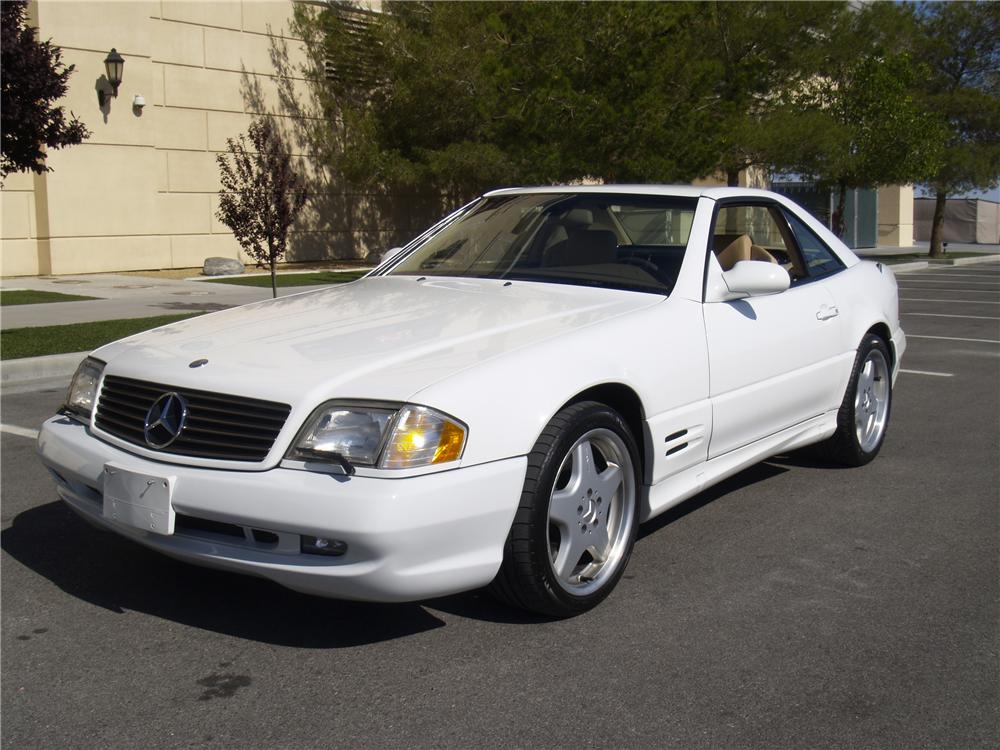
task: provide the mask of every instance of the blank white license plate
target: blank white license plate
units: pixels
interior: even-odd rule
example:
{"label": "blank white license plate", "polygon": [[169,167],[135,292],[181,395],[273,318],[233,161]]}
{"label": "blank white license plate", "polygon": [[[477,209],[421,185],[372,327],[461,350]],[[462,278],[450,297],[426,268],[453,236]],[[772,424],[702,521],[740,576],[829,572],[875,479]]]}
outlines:
{"label": "blank white license plate", "polygon": [[156,476],[131,471],[110,463],[105,465],[103,505],[103,517],[157,534],[169,535],[174,533],[175,513],[170,503],[175,477]]}

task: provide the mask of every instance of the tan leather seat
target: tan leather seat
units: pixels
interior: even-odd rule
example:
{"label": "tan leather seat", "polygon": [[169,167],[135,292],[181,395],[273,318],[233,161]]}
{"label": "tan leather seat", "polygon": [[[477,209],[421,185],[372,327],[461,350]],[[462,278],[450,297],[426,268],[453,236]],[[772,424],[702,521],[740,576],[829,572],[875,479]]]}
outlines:
{"label": "tan leather seat", "polygon": [[600,229],[592,229],[570,233],[569,239],[555,244],[546,253],[546,266],[588,265],[615,262],[618,244],[616,235],[612,231]]}
{"label": "tan leather seat", "polygon": [[750,256],[750,260],[761,261],[774,264],[778,264],[777,259],[768,251],[764,248],[757,245],[751,245]]}
{"label": "tan leather seat", "polygon": [[748,235],[742,234],[721,250],[716,252],[717,259],[723,271],[731,270],[737,262],[751,259],[751,255],[752,241]]}

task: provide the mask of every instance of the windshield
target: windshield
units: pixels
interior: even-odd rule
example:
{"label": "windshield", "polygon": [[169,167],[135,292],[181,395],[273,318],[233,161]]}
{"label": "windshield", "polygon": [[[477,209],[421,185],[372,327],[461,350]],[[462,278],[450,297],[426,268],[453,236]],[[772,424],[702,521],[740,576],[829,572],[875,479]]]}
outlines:
{"label": "windshield", "polygon": [[440,276],[506,279],[625,289],[667,295],[672,290],[678,274],[692,224],[697,199],[672,197],[613,194],[544,194],[538,193],[486,197],[473,206],[459,219],[428,240],[387,273],[394,275]]}

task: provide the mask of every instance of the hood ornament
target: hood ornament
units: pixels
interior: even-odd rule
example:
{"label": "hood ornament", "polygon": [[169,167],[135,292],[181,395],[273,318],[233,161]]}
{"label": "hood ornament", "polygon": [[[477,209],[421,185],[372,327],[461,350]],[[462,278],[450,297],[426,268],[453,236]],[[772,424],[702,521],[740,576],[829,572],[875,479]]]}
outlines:
{"label": "hood ornament", "polygon": [[207,364],[210,360],[203,358],[199,359],[196,359],[189,364],[189,368],[198,368]]}

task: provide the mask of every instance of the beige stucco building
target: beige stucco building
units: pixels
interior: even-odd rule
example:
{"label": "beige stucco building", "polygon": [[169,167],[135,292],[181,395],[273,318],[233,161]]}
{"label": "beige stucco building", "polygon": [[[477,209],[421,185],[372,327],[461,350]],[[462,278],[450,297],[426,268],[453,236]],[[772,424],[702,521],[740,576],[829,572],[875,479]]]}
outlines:
{"label": "beige stucco building", "polygon": [[[30,22],[39,28],[39,35],[62,48],[64,63],[75,65],[64,106],[84,122],[92,134],[84,143],[48,153],[48,174],[9,174],[2,188],[2,251],[0,271],[4,276],[77,273],[200,266],[207,256],[243,257],[230,231],[215,218],[219,185],[216,155],[226,148],[226,139],[245,131],[254,113],[265,111],[281,115],[313,186],[312,194],[291,241],[289,260],[356,257],[379,251],[419,231],[434,212],[411,197],[376,206],[333,186],[294,136],[295,122],[278,93],[281,86],[309,113],[310,92],[302,75],[303,45],[290,34],[292,0],[125,0],[118,2],[79,0],[33,0],[29,5]],[[912,244],[912,189],[880,190],[879,235],[881,244]],[[97,91],[107,88],[103,61],[113,47],[126,59],[119,96],[101,108]],[[136,95],[145,99],[145,107],[133,107]],[[378,1],[364,4],[378,10]],[[356,210],[369,204],[373,210]]]}
{"label": "beige stucco building", "polygon": [[[95,3],[85,0],[35,0],[29,4],[30,23],[39,28],[39,37],[62,47],[64,63],[75,65],[63,105],[83,121],[92,135],[81,144],[49,152],[46,160],[52,171],[41,175],[18,173],[7,176],[2,189],[2,274],[6,276],[200,266],[208,256],[243,257],[229,230],[215,218],[219,185],[216,155],[226,148],[226,139],[245,131],[256,111],[285,114],[277,92],[282,79],[301,103],[309,100],[308,88],[301,77],[302,45],[288,32],[294,5],[288,0],[134,0]],[[313,200],[305,210],[292,243],[291,258],[306,259],[337,253],[341,258],[365,253],[351,218],[340,219],[327,202]],[[107,87],[104,60],[113,46],[126,59],[118,96],[102,109],[97,90]],[[314,165],[291,138],[315,183],[322,182]],[[368,243],[377,244],[383,228],[369,227]],[[274,53],[287,56],[283,66],[275,66]],[[144,108],[132,106],[136,95],[146,99]]]}
{"label": "beige stucco building", "polygon": [[914,243],[914,186],[886,186],[878,190],[878,245],[883,246],[911,247]]}

